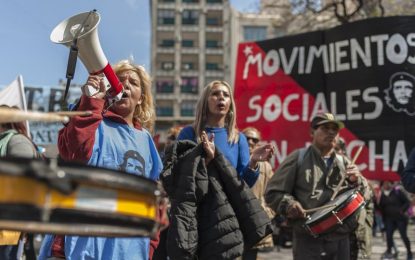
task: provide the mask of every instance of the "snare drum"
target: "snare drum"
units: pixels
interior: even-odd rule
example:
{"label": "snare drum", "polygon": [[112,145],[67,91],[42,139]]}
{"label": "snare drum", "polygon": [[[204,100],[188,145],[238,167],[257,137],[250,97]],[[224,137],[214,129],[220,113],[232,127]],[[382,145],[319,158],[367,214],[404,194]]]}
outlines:
{"label": "snare drum", "polygon": [[364,198],[361,193],[357,190],[350,190],[346,192],[339,195],[332,201],[327,204],[328,207],[317,211],[310,216],[304,225],[311,235],[317,237],[334,229],[340,225],[350,217],[357,213],[365,204]]}
{"label": "snare drum", "polygon": [[157,183],[146,178],[130,174],[82,165],[47,163],[43,161],[24,159],[13,159],[0,159],[0,229],[15,230],[33,233],[50,233],[74,235],[103,236],[153,236],[159,227],[157,219],[158,214],[157,209],[161,200]]}

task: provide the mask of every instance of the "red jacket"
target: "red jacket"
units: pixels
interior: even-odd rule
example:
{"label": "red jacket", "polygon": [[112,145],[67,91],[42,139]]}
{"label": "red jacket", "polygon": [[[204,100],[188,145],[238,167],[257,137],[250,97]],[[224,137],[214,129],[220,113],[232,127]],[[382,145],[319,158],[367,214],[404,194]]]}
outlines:
{"label": "red jacket", "polygon": [[[103,113],[105,103],[105,99],[99,99],[88,97],[82,94],[78,110],[79,111],[92,111],[92,115],[88,116],[74,116],[64,128],[59,131],[58,142],[58,147],[60,155],[65,161],[74,161],[87,163],[91,156],[95,141],[95,133],[103,118],[109,119],[118,123],[128,124],[120,115],[116,114],[109,110]],[[159,243],[159,238],[160,232],[157,232],[156,236],[150,241],[150,253],[149,258],[152,259],[153,254]],[[133,125],[137,129],[141,130],[141,125],[136,120]],[[64,240],[55,239],[54,243],[58,241],[62,244]],[[63,246],[58,248],[63,248]]]}

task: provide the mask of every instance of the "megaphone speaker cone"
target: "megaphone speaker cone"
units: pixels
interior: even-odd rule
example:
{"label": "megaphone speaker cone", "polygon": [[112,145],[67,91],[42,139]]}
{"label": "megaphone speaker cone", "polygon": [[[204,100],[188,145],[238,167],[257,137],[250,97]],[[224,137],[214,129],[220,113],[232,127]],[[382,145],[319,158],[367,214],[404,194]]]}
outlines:
{"label": "megaphone speaker cone", "polygon": [[[85,37],[89,34],[96,29],[100,21],[100,17],[99,13],[95,12],[84,12],[86,13],[81,13],[71,17],[63,21],[56,26],[53,30],[50,36],[50,40],[55,43],[64,44],[69,46],[74,39],[77,33],[78,33],[78,39],[81,39]],[[83,28],[80,28],[84,24]],[[79,32],[79,28],[81,31]]]}
{"label": "megaphone speaker cone", "polygon": [[101,47],[98,35],[98,25],[100,21],[100,16],[94,9],[94,11],[78,14],[63,21],[56,26],[52,32],[50,38],[52,42],[58,43],[70,47],[75,39],[77,39],[78,56],[90,74],[99,74],[104,73],[112,87],[108,92],[113,98],[122,92],[122,84],[119,80],[108,61]]}

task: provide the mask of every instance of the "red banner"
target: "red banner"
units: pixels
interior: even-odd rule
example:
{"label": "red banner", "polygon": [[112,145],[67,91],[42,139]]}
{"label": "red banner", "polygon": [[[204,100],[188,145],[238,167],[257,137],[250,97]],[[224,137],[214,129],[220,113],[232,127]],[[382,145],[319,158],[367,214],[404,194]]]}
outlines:
{"label": "red banner", "polygon": [[[367,178],[383,180],[399,180],[397,173],[403,169],[410,151],[415,145],[415,91],[411,90],[415,87],[415,29],[409,25],[415,22],[415,17],[391,17],[366,20],[327,30],[256,42],[240,43],[238,50],[235,84],[235,97],[239,130],[252,125],[260,130],[264,140],[274,143],[277,150],[272,162],[276,168],[290,152],[311,142],[310,129],[310,122],[316,113],[328,110],[345,123],[346,127],[340,131],[340,136],[344,138],[347,144],[347,151],[351,158],[356,152],[359,146],[363,145],[363,149],[356,163]],[[399,98],[399,92],[406,87],[406,97]]]}

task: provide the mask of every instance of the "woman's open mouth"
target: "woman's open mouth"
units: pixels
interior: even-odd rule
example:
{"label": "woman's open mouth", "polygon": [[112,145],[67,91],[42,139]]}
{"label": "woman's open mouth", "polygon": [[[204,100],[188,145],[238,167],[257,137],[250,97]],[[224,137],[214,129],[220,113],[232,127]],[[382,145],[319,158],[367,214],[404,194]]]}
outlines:
{"label": "woman's open mouth", "polygon": [[221,103],[216,106],[221,110],[225,109],[226,107],[226,105]]}

